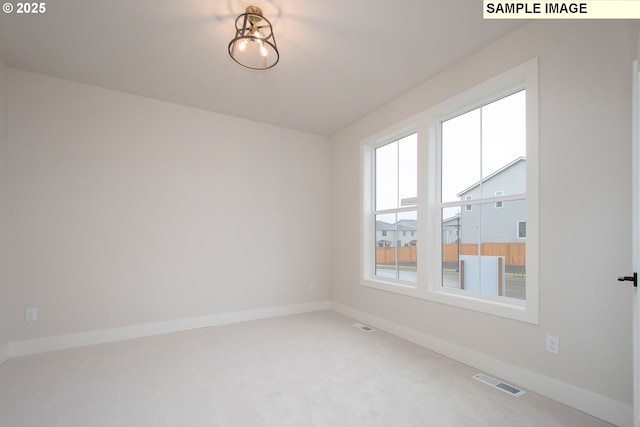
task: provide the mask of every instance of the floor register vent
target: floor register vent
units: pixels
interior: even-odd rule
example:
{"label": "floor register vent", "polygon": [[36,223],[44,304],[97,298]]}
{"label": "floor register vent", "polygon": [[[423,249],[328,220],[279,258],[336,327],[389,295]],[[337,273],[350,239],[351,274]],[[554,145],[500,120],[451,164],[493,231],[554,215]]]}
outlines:
{"label": "floor register vent", "polygon": [[527,392],[508,384],[502,382],[498,380],[481,373],[473,376],[473,378],[479,381],[484,383],[513,396],[519,397]]}
{"label": "floor register vent", "polygon": [[362,323],[357,322],[359,323],[355,323],[352,325],[366,332],[372,332],[376,330]]}

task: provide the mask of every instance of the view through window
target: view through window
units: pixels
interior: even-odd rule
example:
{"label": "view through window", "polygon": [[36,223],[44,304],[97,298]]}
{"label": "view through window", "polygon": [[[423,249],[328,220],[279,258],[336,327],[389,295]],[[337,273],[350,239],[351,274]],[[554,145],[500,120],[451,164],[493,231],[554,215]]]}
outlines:
{"label": "view through window", "polygon": [[524,300],[526,292],[526,130],[526,91],[523,90],[445,121],[441,122],[441,189],[442,247],[442,287],[454,288],[477,294],[501,296]]}
{"label": "view through window", "polygon": [[375,154],[375,276],[379,278],[390,279],[413,283],[417,280],[417,135],[414,133],[377,148]]}

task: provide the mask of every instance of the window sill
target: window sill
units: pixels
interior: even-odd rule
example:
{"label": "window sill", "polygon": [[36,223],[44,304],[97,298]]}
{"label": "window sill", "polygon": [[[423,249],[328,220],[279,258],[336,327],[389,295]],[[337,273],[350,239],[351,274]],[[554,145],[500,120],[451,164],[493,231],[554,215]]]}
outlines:
{"label": "window sill", "polygon": [[363,278],[361,281],[361,285],[367,287],[375,289],[404,295],[414,297],[419,297],[417,285],[406,282],[385,281],[385,280],[370,278]]}
{"label": "window sill", "polygon": [[455,289],[446,289],[428,290],[413,284],[398,282],[393,282],[368,278],[361,279],[361,285],[366,287],[411,297],[448,305],[459,308],[533,324],[538,324],[538,317],[537,306],[523,300],[485,295],[467,294],[463,291]]}

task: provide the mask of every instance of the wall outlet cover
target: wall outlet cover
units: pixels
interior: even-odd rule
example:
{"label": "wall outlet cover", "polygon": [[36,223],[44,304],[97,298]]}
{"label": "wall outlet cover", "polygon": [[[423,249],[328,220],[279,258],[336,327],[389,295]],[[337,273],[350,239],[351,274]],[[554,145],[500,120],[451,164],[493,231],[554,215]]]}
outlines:
{"label": "wall outlet cover", "polygon": [[548,335],[546,337],[546,349],[547,351],[555,354],[559,354],[559,337]]}

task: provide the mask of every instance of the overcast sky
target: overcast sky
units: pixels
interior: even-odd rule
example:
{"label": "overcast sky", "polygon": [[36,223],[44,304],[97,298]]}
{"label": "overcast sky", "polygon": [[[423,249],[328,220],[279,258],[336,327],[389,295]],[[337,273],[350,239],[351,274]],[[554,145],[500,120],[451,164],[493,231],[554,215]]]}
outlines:
{"label": "overcast sky", "polygon": [[[456,117],[443,123],[442,172],[442,202],[459,200],[457,194],[521,156],[526,156],[525,92],[521,91],[481,108]],[[413,134],[395,143],[389,144],[376,150],[376,210],[399,208],[402,199],[417,197],[417,169],[416,165],[417,137]],[[456,207],[443,214],[443,220],[456,214]]]}

